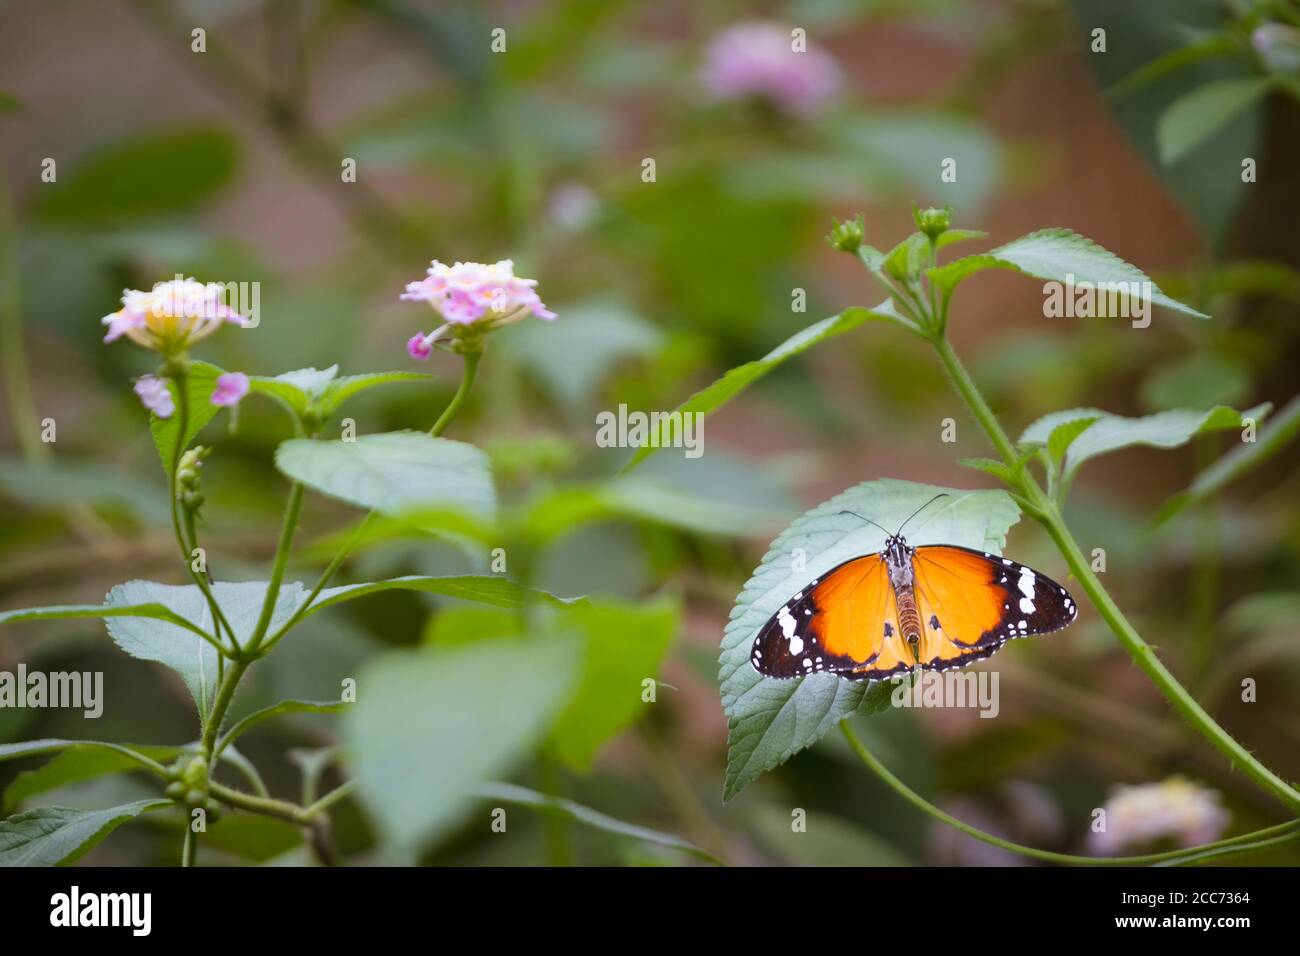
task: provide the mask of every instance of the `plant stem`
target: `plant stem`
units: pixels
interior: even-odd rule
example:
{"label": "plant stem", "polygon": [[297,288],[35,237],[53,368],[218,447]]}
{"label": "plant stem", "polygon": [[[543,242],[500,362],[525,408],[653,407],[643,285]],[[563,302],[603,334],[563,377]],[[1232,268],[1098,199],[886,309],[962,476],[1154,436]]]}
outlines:
{"label": "plant stem", "polygon": [[190,820],[187,815],[185,823],[185,832],[183,840],[182,853],[182,867],[190,867],[195,866],[197,835],[192,828]]}
{"label": "plant stem", "polygon": [[293,540],[301,513],[305,489],[301,483],[295,481],[292,485],[287,504],[280,537],[274,557],[272,571],[258,622],[246,648],[247,653],[252,654],[256,652],[267,632],[274,613]]}
{"label": "plant stem", "polygon": [[[1043,492],[1031,473],[1023,469],[1019,474],[1019,493],[1034,509],[1034,517],[1045,527],[1094,606],[1129,654],[1184,719],[1235,766],[1239,766],[1258,784],[1294,811],[1300,810],[1300,792],[1266,767],[1212,719],[1164,665],[1128,621],[1099,580],[1066,525],[1057,506]],[[932,340],[941,361],[959,393],[1007,465],[1014,468],[1017,457],[1014,447],[945,337]]]}
{"label": "plant stem", "polygon": [[173,371],[171,376],[177,392],[177,432],[176,443],[169,472],[169,489],[171,514],[174,533],[181,553],[183,565],[204,596],[213,618],[213,633],[219,644],[223,627],[229,635],[234,648],[238,650],[238,641],[211,589],[206,576],[195,571],[192,564],[193,556],[191,552],[196,543],[193,539],[187,540],[180,517],[181,504],[178,493],[179,466],[186,449],[189,415],[188,376],[186,372],[178,369]]}
{"label": "plant stem", "polygon": [[356,789],[356,780],[348,780],[306,807],[304,812],[310,815],[315,816],[323,812],[349,796]]}
{"label": "plant stem", "polygon": [[430,435],[434,437],[440,436],[459,412],[473,385],[481,355],[481,351],[468,351],[463,354],[464,363],[461,381],[456,393],[441,415],[429,431]]}
{"label": "plant stem", "polygon": [[305,809],[288,802],[270,798],[259,797],[226,787],[215,782],[210,782],[209,789],[213,797],[233,807],[277,818],[302,826],[313,826],[314,818]]}
{"label": "plant stem", "polygon": [[[569,867],[573,863],[572,842],[570,836],[567,817],[551,806],[543,810],[545,838],[549,866]],[[537,757],[542,793],[551,798],[561,798],[561,777],[557,758],[544,745],[538,748]]]}
{"label": "plant stem", "polygon": [[972,826],[935,806],[911,789],[889,770],[861,743],[846,719],[840,722],[841,730],[852,748],[866,766],[901,797],[934,818],[982,842],[1020,855],[1053,863],[1093,866],[1119,866],[1185,862],[1204,857],[1206,851],[1215,851],[1213,855],[1242,852],[1300,837],[1300,821],[1292,821],[1262,830],[1201,846],[1160,853],[1125,857],[1092,857],[1045,851],[1006,840]]}

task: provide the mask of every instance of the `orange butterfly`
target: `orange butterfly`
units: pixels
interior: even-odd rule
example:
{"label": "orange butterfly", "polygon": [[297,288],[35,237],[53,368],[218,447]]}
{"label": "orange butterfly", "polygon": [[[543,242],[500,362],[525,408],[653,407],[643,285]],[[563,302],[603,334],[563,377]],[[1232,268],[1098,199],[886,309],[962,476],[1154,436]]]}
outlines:
{"label": "orange butterfly", "polygon": [[1010,639],[1055,631],[1070,625],[1077,615],[1077,606],[1064,587],[1032,569],[1006,558],[954,545],[909,546],[900,531],[887,535],[883,551],[848,560],[811,582],[789,600],[759,631],[749,656],[753,667],[764,676],[785,679],[826,671],[851,680],[877,680],[915,669],[944,670],[989,657]]}

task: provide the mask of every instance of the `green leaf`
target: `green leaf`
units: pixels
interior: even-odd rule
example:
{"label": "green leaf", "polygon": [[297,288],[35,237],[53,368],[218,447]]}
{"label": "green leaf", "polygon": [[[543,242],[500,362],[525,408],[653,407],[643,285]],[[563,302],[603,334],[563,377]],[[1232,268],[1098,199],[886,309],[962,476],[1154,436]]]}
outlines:
{"label": "green leaf", "polygon": [[[106,775],[144,769],[136,758],[116,748],[92,743],[68,746],[39,768],[19,773],[4,793],[3,812],[9,814],[26,799],[62,786]],[[184,752],[183,747],[133,746],[131,748],[158,762],[172,759]]]}
{"label": "green leaf", "polygon": [[1086,282],[1103,290],[1113,288],[1122,291],[1133,288],[1132,283],[1138,283],[1141,289],[1150,289],[1150,302],[1180,313],[1200,318],[1208,316],[1166,295],[1142,271],[1090,240],[1068,229],[1052,227],[1029,234],[984,254],[965,257],[925,271],[931,281],[948,296],[965,278],[990,268],[1008,269],[1045,280],[1064,283],[1072,276],[1075,286]]}
{"label": "green leaf", "polygon": [[290,713],[332,713],[341,711],[348,705],[341,701],[319,701],[287,700],[259,710],[244,717],[237,722],[223,735],[215,748],[218,755],[236,739],[262,722],[280,715]]}
{"label": "green leaf", "polygon": [[104,224],[183,212],[210,198],[233,177],[238,151],[236,139],[221,128],[199,127],[148,134],[133,133],[124,143],[99,150],[37,192],[33,208],[34,215],[45,222],[78,225],[87,223]]}
{"label": "green leaf", "polygon": [[1082,433],[1103,416],[1099,415],[1095,417],[1090,416],[1072,419],[1057,426],[1051,430],[1046,443],[1049,455],[1053,464],[1059,467],[1063,461],[1069,448]]}
{"label": "green leaf", "polygon": [[707,861],[721,864],[718,860],[706,851],[676,836],[618,820],[595,810],[563,798],[548,796],[526,788],[506,783],[490,783],[476,787],[476,795],[487,800],[515,804],[542,810],[555,810],[577,823],[620,836],[679,850]]}
{"label": "green leaf", "polygon": [[675,601],[663,599],[647,604],[602,602],[574,608],[558,616],[555,626],[564,631],[585,636],[581,675],[572,699],[557,720],[549,738],[558,756],[575,769],[586,771],[601,747],[647,712],[650,706],[643,700],[643,681],[657,678],[661,664],[679,628],[679,608]]}
{"label": "green leaf", "polygon": [[448,576],[408,576],[385,580],[340,586],[322,590],[307,612],[307,616],[329,606],[378,592],[395,589],[416,590],[504,608],[518,608],[530,603],[567,607],[587,603],[585,598],[561,598],[543,590],[526,587],[504,577],[488,575],[452,575]]}
{"label": "green leaf", "polygon": [[1113,97],[1124,96],[1165,76],[1186,68],[1203,60],[1230,56],[1240,51],[1242,42],[1231,35],[1215,34],[1185,46],[1170,51],[1144,64],[1107,90],[1108,95]]}
{"label": "green leaf", "polygon": [[130,746],[110,742],[54,738],[41,739],[0,745],[0,761],[53,752],[77,747],[107,749],[129,757],[134,753],[158,748]]}
{"label": "green leaf", "polygon": [[1199,473],[1187,491],[1172,498],[1162,507],[1154,522],[1157,526],[1166,521],[1187,506],[1217,494],[1228,485],[1254,470],[1270,459],[1300,436],[1300,397],[1294,399],[1258,429],[1255,442],[1243,442]]}
{"label": "green leaf", "polygon": [[1272,85],[1268,79],[1254,78],[1226,78],[1207,83],[1176,99],[1158,117],[1156,131],[1160,160],[1166,165],[1173,165],[1224,127],[1238,115],[1252,106],[1268,92]]}
{"label": "green leaf", "polygon": [[[717,410],[764,375],[791,358],[828,339],[852,330],[870,320],[893,321],[911,327],[911,323],[895,311],[890,299],[871,309],[854,307],[807,327],[785,341],[762,358],[731,369],[721,378],[689,398],[675,410],[679,413],[705,415]],[[634,454],[623,470],[629,471],[658,450],[651,442]],[[666,422],[660,432],[661,440],[670,437],[669,426]]]}
{"label": "green leaf", "polygon": [[572,640],[534,638],[523,641],[485,641],[458,648],[391,652],[374,659],[360,674],[358,701],[344,716],[344,737],[354,765],[362,797],[373,812],[382,835],[394,850],[412,855],[448,828],[471,806],[476,786],[505,772],[543,736],[568,699],[578,674],[580,645]]}
{"label": "green leaf", "polygon": [[980,457],[961,459],[957,463],[963,466],[981,471],[1004,483],[1010,484],[1014,482],[1015,476],[1012,470],[1003,462],[993,459]]}
{"label": "green leaf", "polygon": [[250,377],[250,390],[270,396],[282,402],[298,417],[313,416],[322,421],[328,419],[344,401],[356,394],[377,386],[412,381],[431,380],[432,376],[422,373],[396,371],[337,377],[338,365],[324,369],[306,368],[284,373],[273,377],[259,376]]}
{"label": "green leaf", "polygon": [[0,624],[36,620],[129,617],[150,618],[167,621],[192,632],[196,631],[196,626],[164,605],[156,602],[149,602],[132,605],[73,605],[26,609],[17,609],[0,613]]}
{"label": "green leaf", "polygon": [[88,811],[59,807],[40,808],[18,814],[0,822],[0,866],[26,867],[67,865],[84,855],[118,827],[144,812],[171,806],[173,801],[154,799],[138,801],[109,809]]}
{"label": "green leaf", "polygon": [[496,497],[486,454],[472,445],[409,431],[365,435],[351,442],[293,439],[280,444],[275,455],[277,467],[286,475],[326,495],[388,514],[419,508],[454,507],[484,518],[495,513]]}
{"label": "green leaf", "polygon": [[[217,677],[218,652],[211,644],[170,622],[159,621],[156,617],[126,615],[109,619],[109,634],[122,650],[134,657],[164,664],[179,674],[191,691],[201,714],[206,715],[213,699]],[[210,630],[213,626],[207,601],[196,585],[170,586],[142,580],[135,580],[114,587],[107,596],[106,604],[127,608],[140,604],[160,604],[178,616],[193,621]],[[267,588],[267,582],[218,582],[212,585],[213,593],[241,645],[246,644],[255,630]],[[270,627],[272,631],[290,617],[301,599],[302,584],[293,582],[282,585],[278,595]]]}
{"label": "green leaf", "polygon": [[[778,536],[739,596],[723,635],[720,662],[721,696],[729,722],[729,748],[724,799],[733,798],[743,787],[815,742],[844,717],[862,708],[866,699],[875,710],[888,706],[891,682],[853,682],[825,673],[794,680],[776,680],[763,677],[752,667],[748,655],[757,632],[782,605],[811,581],[845,560],[881,550],[885,533],[846,511],[852,511],[890,529],[898,528],[910,514],[941,492],[948,495],[925,508],[905,529],[910,545],[948,543],[1000,554],[1007,530],[1019,519],[1019,509],[1005,492],[948,489],[885,478],[858,484],[800,517]],[[802,570],[795,570],[796,548],[803,551]]]}
{"label": "green leaf", "polygon": [[1187,409],[1171,410],[1143,417],[1129,418],[1090,408],[1073,409],[1050,414],[1029,425],[1018,442],[1023,445],[1043,445],[1062,427],[1086,418],[1094,421],[1081,429],[1067,447],[1062,474],[1068,481],[1084,462],[1099,455],[1138,445],[1169,449],[1184,446],[1195,434],[1242,428],[1246,417],[1259,421],[1272,407],[1264,403],[1242,413],[1222,405],[1206,411]]}
{"label": "green leaf", "polygon": [[950,228],[942,233],[936,238],[935,245],[936,253],[956,243],[987,238],[989,234],[985,231],[979,230],[960,229]]}
{"label": "green leaf", "polygon": [[912,234],[897,244],[885,257],[883,263],[883,270],[894,278],[904,282],[918,278],[929,257],[929,239],[923,234],[918,232]]}
{"label": "green leaf", "polygon": [[[188,448],[202,429],[221,410],[210,402],[216,387],[216,378],[225,373],[223,369],[205,362],[192,362],[187,379],[187,391],[189,403],[189,416],[182,448]],[[180,424],[179,419],[179,396],[174,382],[168,381],[168,388],[178,409],[168,419],[162,419],[151,413],[150,427],[165,473],[170,474],[173,464]]]}

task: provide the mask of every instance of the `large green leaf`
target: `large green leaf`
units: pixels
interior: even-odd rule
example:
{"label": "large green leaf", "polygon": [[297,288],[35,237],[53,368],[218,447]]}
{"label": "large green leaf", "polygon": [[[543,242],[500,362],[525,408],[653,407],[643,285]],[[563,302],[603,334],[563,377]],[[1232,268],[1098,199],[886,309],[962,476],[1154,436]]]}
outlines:
{"label": "large green leaf", "polygon": [[[758,379],[791,358],[828,339],[849,331],[872,319],[908,323],[894,309],[890,299],[871,309],[854,307],[809,326],[789,338],[762,358],[731,369],[715,382],[690,397],[675,410],[683,414],[706,415],[720,408]],[[629,470],[658,450],[652,442],[637,450],[623,470]],[[658,436],[662,445],[671,436],[670,425],[665,421]]]}
{"label": "large green leaf", "polygon": [[563,798],[549,796],[517,785],[504,783],[489,783],[476,788],[476,795],[488,800],[520,805],[541,810],[557,811],[577,823],[612,834],[675,849],[714,863],[720,862],[706,851],[676,836],[625,822]]}
{"label": "large green leaf", "polygon": [[551,742],[557,754],[575,769],[587,770],[602,745],[647,713],[652,705],[643,701],[643,681],[656,679],[663,659],[679,627],[679,610],[676,601],[661,599],[649,604],[600,602],[568,610],[559,617],[557,626],[585,636],[581,674],[574,696],[559,717],[551,733]]}
{"label": "large green leaf", "polygon": [[487,641],[443,650],[390,652],[372,661],[358,677],[358,702],[345,713],[344,734],[363,797],[392,849],[412,856],[453,823],[471,806],[475,787],[504,772],[544,734],[568,699],[580,666],[580,643],[569,639],[535,638],[523,641]]}
{"label": "large green leaf", "polygon": [[[55,757],[37,769],[20,772],[4,793],[3,812],[7,814],[28,798],[62,786],[106,775],[142,769],[142,765],[135,757],[116,749],[91,743],[64,747]],[[162,762],[180,755],[183,751],[181,747],[137,746],[133,745],[132,749],[156,761]]]}
{"label": "large green leaf", "polygon": [[70,224],[118,222],[181,212],[213,196],[233,175],[238,153],[237,140],[226,131],[211,127],[199,127],[148,134],[134,133],[125,143],[102,149],[69,170],[61,170],[59,180],[38,190],[32,212],[43,221]]}
{"label": "large green leaf", "polygon": [[1255,77],[1220,79],[1200,86],[1172,102],[1158,118],[1156,131],[1160,160],[1167,165],[1174,164],[1259,101],[1272,88],[1269,79]]}
{"label": "large green leaf", "polygon": [[[1049,414],[1031,424],[1018,440],[1021,445],[1042,445],[1055,442],[1054,454],[1064,450],[1065,457],[1062,473],[1069,480],[1084,462],[1099,455],[1138,445],[1169,449],[1186,444],[1194,435],[1207,432],[1242,428],[1244,417],[1259,421],[1271,408],[1265,403],[1242,413],[1222,405],[1209,410],[1178,409],[1135,418],[1116,415],[1090,408],[1079,408]],[[1092,423],[1080,428],[1073,425],[1080,419],[1092,419]],[[1062,434],[1073,440],[1061,441]]]}
{"label": "large green leaf", "polygon": [[364,507],[391,514],[422,508],[458,508],[477,516],[489,516],[495,511],[496,499],[487,456],[473,445],[409,431],[365,435],[353,441],[325,441],[294,439],[282,443],[276,451],[276,464],[284,474],[322,493]]}
{"label": "large green leaf", "polygon": [[116,828],[144,812],[173,805],[171,801],[154,799],[138,801],[109,809],[87,811],[61,807],[40,808],[18,814],[0,822],[0,865],[13,867],[66,865],[76,860],[94,847]]}
{"label": "large green leaf", "polygon": [[[825,673],[791,681],[765,678],[752,667],[748,655],[758,631],[782,605],[814,579],[849,558],[882,550],[884,533],[847,510],[893,530],[938,493],[948,494],[924,509],[904,530],[910,545],[948,543],[1000,554],[1007,530],[1019,519],[1019,509],[1008,495],[999,491],[964,491],[883,478],[859,484],[801,516],[778,536],[739,596],[723,635],[719,674],[722,700],[729,722],[729,749],[724,799],[732,798],[746,785],[816,741],[841,719],[864,707],[876,710],[888,705],[891,682],[853,682]],[[797,548],[803,552],[802,570],[796,570]]]}
{"label": "large green leaf", "polygon": [[[220,409],[210,402],[217,380],[224,370],[208,362],[192,362],[187,379],[187,389],[189,408],[186,433],[181,447],[188,448],[203,427],[208,424]],[[168,419],[162,419],[151,413],[150,428],[166,474],[171,472],[180,428],[179,396],[174,382],[169,381],[168,385],[177,409]]]}
{"label": "large green leaf", "polygon": [[585,602],[585,598],[561,598],[542,590],[526,587],[504,577],[488,575],[451,575],[447,576],[409,576],[379,581],[340,586],[321,591],[307,613],[311,614],[325,607],[371,594],[392,589],[415,590],[506,608],[517,608],[529,603],[543,603],[558,606],[568,606]]}
{"label": "large green leaf", "polygon": [[[212,702],[217,678],[218,652],[211,644],[175,624],[152,617],[128,616],[110,618],[108,625],[110,636],[124,651],[134,657],[164,664],[178,673],[189,687],[201,714],[206,714]],[[106,604],[124,607],[140,604],[160,604],[182,618],[195,621],[210,632],[213,626],[207,601],[196,585],[174,586],[136,580],[113,587],[106,599]],[[241,645],[246,644],[255,629],[266,593],[266,582],[218,582],[212,585],[213,593]],[[279,591],[270,627],[271,631],[288,619],[301,600],[302,585],[294,582],[284,584]]]}
{"label": "large green leaf", "polygon": [[1204,318],[1208,316],[1164,294],[1154,282],[1139,269],[1092,241],[1068,229],[1050,228],[1031,233],[986,253],[968,256],[928,270],[926,275],[948,295],[969,276],[991,268],[1008,269],[1041,279],[1064,283],[1071,277],[1076,286],[1084,282],[1094,285],[1118,283],[1124,288],[1132,288],[1131,283],[1149,283],[1150,299],[1152,303],[1186,315]]}

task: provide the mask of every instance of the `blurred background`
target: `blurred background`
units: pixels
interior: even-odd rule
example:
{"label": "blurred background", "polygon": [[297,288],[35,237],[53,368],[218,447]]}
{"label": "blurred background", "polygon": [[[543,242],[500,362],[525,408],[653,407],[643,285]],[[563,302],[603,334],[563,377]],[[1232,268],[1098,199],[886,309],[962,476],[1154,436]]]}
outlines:
{"label": "blurred background", "polygon": [[[954,226],[989,230],[990,246],[1042,227],[1067,226],[1106,246],[1215,319],[1202,323],[1158,312],[1142,334],[1106,320],[1044,319],[1037,283],[991,272],[963,286],[950,336],[1013,435],[1045,412],[1086,404],[1129,415],[1176,407],[1284,405],[1296,394],[1299,199],[1296,4],[1184,0],[791,0],[787,2],[294,0],[0,2],[0,250],[4,409],[0,424],[0,607],[92,602],[127,577],[177,582],[164,482],[130,378],[152,369],[141,349],[102,346],[100,322],[122,293],[176,275],[260,283],[261,326],[205,342],[200,357],[253,375],[339,363],[343,373],[414,367],[403,346],[430,318],[396,296],[430,261],[513,259],[560,320],[520,324],[493,336],[472,401],[450,433],[490,451],[503,499],[614,474],[625,455],[595,447],[595,413],[609,408],[670,409],[727,369],[760,356],[811,321],[883,297],[863,268],[822,241],[832,220],[864,212],[867,242],[886,249],[912,231],[911,203],[952,205]],[[655,708],[600,749],[591,768],[561,770],[560,792],[604,813],[680,834],[731,864],[1026,864],[933,824],[869,776],[835,734],[722,805],[726,728],[716,686],[718,641],[734,598],[774,534],[803,510],[870,477],[989,487],[955,459],[988,454],[923,342],[871,325],[786,365],[707,421],[703,459],[662,452],[636,474],[670,503],[661,516],[591,522],[559,537],[535,562],[535,583],[557,593],[636,601],[663,594],[680,609]],[[1285,779],[1300,778],[1300,518],[1296,451],[1289,448],[1217,499],[1151,531],[1155,510],[1230,446],[1232,434],[1171,452],[1137,449],[1096,462],[1080,479],[1068,517],[1085,550],[1107,550],[1106,585],[1164,659],[1219,721]],[[1159,783],[1178,773],[1218,794],[1224,836],[1276,822],[1276,807],[1180,724],[1088,607],[1073,629],[999,654],[1003,713],[891,711],[859,722],[874,751],[927,798],[988,831],[1048,849],[1087,853],[1090,816],[1120,785]],[[194,737],[189,696],[172,674],[120,654],[92,621],[0,630],[0,669],[104,670],[106,688],[130,686],[92,726],[74,712],[0,709],[0,741],[63,736],[178,744]],[[284,485],[269,457],[287,429],[275,409],[246,400],[235,429],[211,427],[206,542],[224,578],[262,576],[275,543]],[[435,639],[440,605],[426,595],[399,593],[322,614],[257,670],[245,702],[325,697],[374,654]],[[434,385],[369,392],[348,409],[362,432],[418,427],[452,395],[459,359],[434,355]],[[804,28],[816,74],[745,88],[733,75],[754,21]],[[335,717],[285,717],[244,741],[275,792],[298,786],[293,759],[335,743]],[[541,820],[522,818],[507,842],[468,825],[425,855],[430,864],[552,863]],[[1277,77],[1277,86],[1229,105],[1194,143],[1161,140],[1165,109],[1204,84],[1233,77]],[[348,577],[451,573],[470,566],[456,546],[405,536],[363,550]],[[179,845],[165,821],[140,821],[86,858],[105,864],[174,862]],[[289,574],[310,582],[355,512],[314,496],[303,520],[307,552]],[[574,830],[569,858],[586,863],[672,863],[681,857],[596,831]],[[1013,530],[1008,552],[1064,581],[1064,565],[1042,531],[1027,521]],[[375,860],[375,836],[360,812],[345,804],[334,827],[345,860]],[[293,841],[271,832],[231,839],[231,858],[295,860]],[[63,788],[58,803],[97,806],[139,782],[113,776]],[[1300,852],[1285,846],[1228,863],[1294,863]],[[961,156],[958,183],[938,183],[940,159]],[[1240,681],[1258,679],[1259,702],[1241,705]],[[58,442],[41,443],[35,423],[55,418]],[[939,441],[946,417],[959,420],[957,444]],[[808,811],[808,833],[790,832],[794,807]],[[1257,160],[1257,181],[1242,183],[1242,157]],[[0,764],[0,788],[29,767]],[[57,188],[40,178],[47,157],[57,162]],[[356,183],[341,182],[343,159],[356,160]]]}

